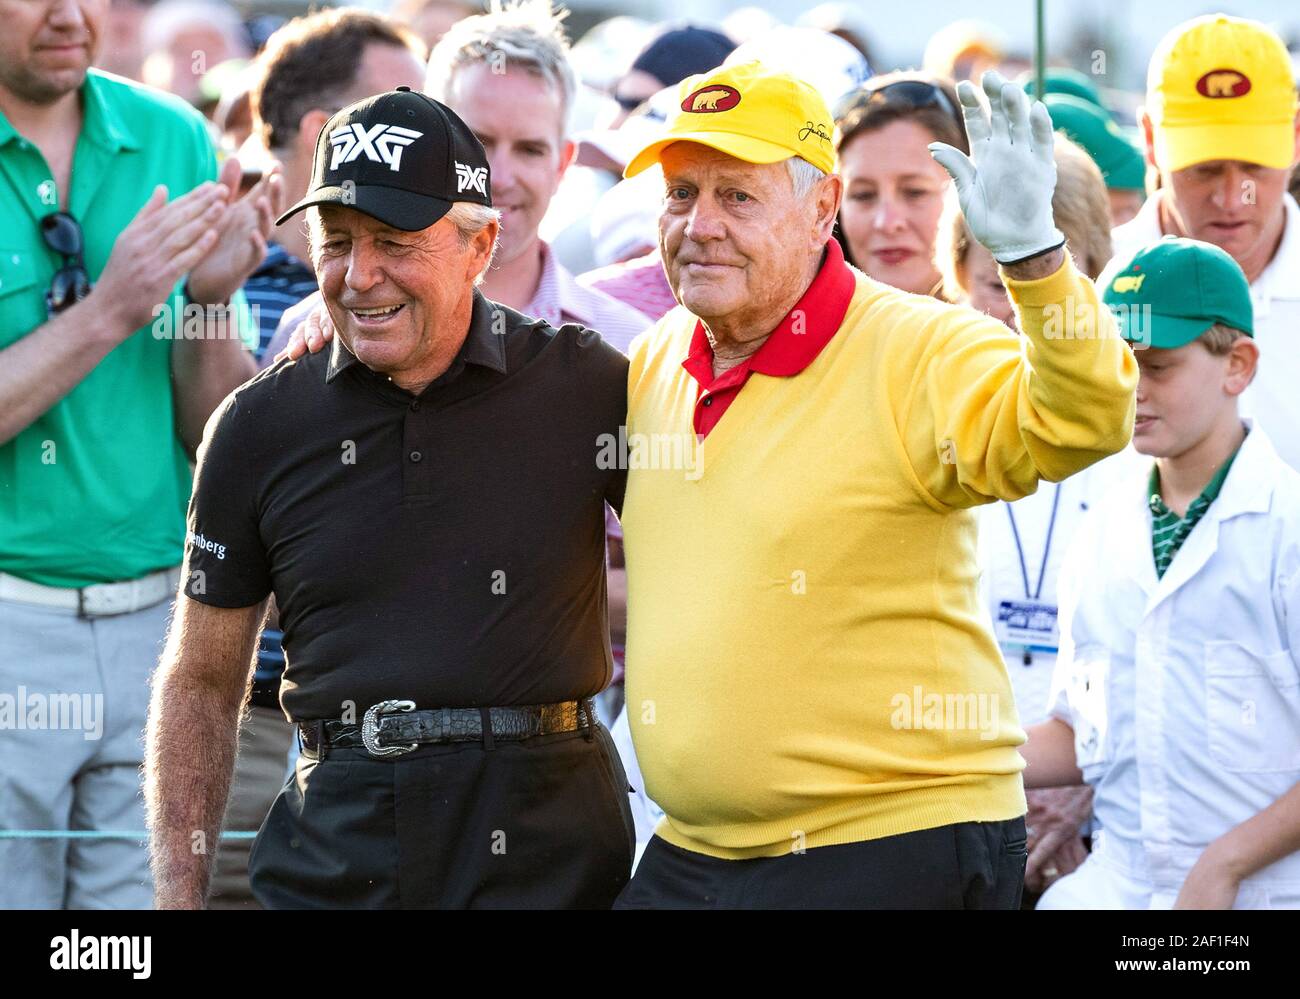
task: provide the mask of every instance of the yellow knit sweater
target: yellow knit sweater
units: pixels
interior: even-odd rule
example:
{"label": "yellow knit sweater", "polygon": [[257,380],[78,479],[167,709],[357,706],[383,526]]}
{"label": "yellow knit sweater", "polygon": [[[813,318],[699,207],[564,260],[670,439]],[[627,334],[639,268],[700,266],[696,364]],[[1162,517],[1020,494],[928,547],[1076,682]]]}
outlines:
{"label": "yellow knit sweater", "polygon": [[679,847],[723,858],[746,858],[871,839],[959,822],[1004,820],[1026,812],[1017,746],[1023,743],[1007,673],[978,598],[974,505],[1033,493],[1040,479],[1057,481],[1126,446],[1132,431],[1137,365],[1090,284],[1068,262],[1044,280],[1008,283],[1026,337],[974,311],[899,292],[855,272],[856,288],[842,327],[805,371],[787,378],[754,374],[708,438],[697,443],[691,424],[698,386],[683,368],[695,319],[678,307],[634,344],[630,370],[628,431],[632,457],[623,518],[628,579],[627,696],[629,718],[647,792],[668,814],[656,833]]}

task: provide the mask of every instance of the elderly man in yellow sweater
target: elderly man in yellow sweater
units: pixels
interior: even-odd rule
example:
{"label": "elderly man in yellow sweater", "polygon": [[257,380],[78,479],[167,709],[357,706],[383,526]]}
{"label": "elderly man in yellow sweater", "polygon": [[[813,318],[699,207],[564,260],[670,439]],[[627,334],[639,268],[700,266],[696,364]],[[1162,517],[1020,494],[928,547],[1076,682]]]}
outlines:
{"label": "elderly man in yellow sweater", "polygon": [[667,812],[617,907],[864,907],[1015,908],[1019,903],[1025,856],[1022,732],[1001,655],[977,596],[976,505],[1031,494],[1042,480],[1059,481],[1127,445],[1133,425],[1137,365],[1089,281],[1075,270],[1050,213],[1055,176],[1050,116],[993,72],[982,79],[988,110],[969,83],[960,92],[973,159],[938,143],[930,148],[954,178],[969,228],[1001,264],[1024,338],[985,316],[881,285],[846,264],[831,232],[844,189],[835,175],[830,113],[810,85],[751,62],[687,79],[668,132],[629,163],[628,176],[658,163],[664,172],[661,254],[679,306],[637,341],[630,357],[628,435],[632,457],[623,516],[628,576],[627,711],[648,794]]}

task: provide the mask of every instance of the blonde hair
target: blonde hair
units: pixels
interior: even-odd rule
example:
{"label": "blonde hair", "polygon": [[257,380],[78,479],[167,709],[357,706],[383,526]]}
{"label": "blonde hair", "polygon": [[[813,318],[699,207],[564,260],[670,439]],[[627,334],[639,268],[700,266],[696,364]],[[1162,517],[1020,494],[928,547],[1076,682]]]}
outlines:
{"label": "blonde hair", "polygon": [[1055,139],[1055,158],[1057,169],[1057,180],[1052,202],[1053,214],[1057,225],[1066,236],[1068,246],[1078,263],[1079,269],[1094,281],[1113,255],[1109,199],[1102,174],[1090,156],[1079,146],[1059,133]]}
{"label": "blonde hair", "polygon": [[[1057,170],[1057,179],[1051,205],[1055,222],[1064,235],[1077,267],[1092,280],[1096,279],[1112,255],[1110,206],[1104,180],[1095,163],[1082,148],[1058,132],[1054,139],[1054,154]],[[935,262],[943,277],[943,296],[951,301],[960,301],[967,293],[965,262],[972,238],[961,213],[954,186],[948,190],[936,240]]]}
{"label": "blonde hair", "polygon": [[935,241],[935,264],[941,275],[941,296],[947,302],[960,303],[968,293],[966,262],[972,239],[959,205],[955,185],[950,185],[946,193]]}
{"label": "blonde hair", "polygon": [[1236,341],[1242,337],[1249,336],[1245,332],[1225,324],[1216,322],[1197,338],[1212,355],[1223,356],[1229,353]]}

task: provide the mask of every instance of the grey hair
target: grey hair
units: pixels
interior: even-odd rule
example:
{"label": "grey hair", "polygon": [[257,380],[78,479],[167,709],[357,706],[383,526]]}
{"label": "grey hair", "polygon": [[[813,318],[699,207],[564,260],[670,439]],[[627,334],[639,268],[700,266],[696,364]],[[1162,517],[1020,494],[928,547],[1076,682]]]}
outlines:
{"label": "grey hair", "polygon": [[469,65],[486,62],[497,72],[503,73],[513,66],[522,67],[543,79],[559,93],[561,104],[562,139],[568,135],[570,113],[577,93],[576,79],[562,22],[568,13],[566,9],[553,10],[550,0],[521,0],[506,7],[500,0],[492,0],[487,13],[464,18],[454,24],[432,50],[426,75],[425,92],[443,103],[454,104],[449,99],[456,74]]}
{"label": "grey hair", "polygon": [[799,156],[793,156],[784,161],[791,179],[795,200],[804,200],[820,181],[829,175],[826,172]]}
{"label": "grey hair", "polygon": [[[461,248],[467,248],[474,236],[491,223],[500,221],[500,211],[494,208],[471,202],[455,202],[445,216],[456,228]],[[476,285],[481,283],[484,275],[492,263],[500,240],[495,238],[483,269],[475,279]]]}

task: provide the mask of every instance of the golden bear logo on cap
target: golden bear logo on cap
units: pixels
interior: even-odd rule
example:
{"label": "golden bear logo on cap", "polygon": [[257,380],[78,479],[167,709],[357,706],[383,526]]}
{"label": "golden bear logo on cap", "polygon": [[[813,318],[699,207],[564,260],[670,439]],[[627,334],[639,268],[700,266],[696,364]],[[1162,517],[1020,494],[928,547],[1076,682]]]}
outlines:
{"label": "golden bear logo on cap", "polygon": [[716,113],[730,110],[737,106],[741,99],[739,91],[729,85],[713,84],[696,90],[687,96],[681,103],[681,111],[696,113]]}
{"label": "golden bear logo on cap", "polygon": [[1251,90],[1251,81],[1243,74],[1233,69],[1217,69],[1206,73],[1199,78],[1196,84],[1196,91],[1205,97],[1214,99],[1242,97]]}

